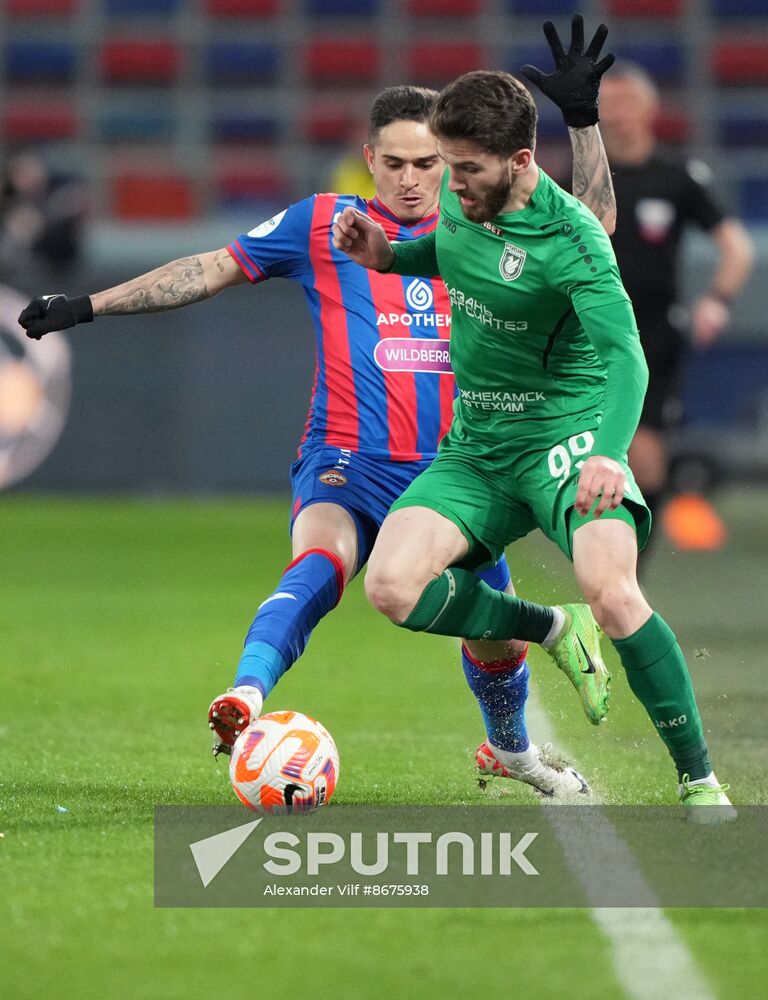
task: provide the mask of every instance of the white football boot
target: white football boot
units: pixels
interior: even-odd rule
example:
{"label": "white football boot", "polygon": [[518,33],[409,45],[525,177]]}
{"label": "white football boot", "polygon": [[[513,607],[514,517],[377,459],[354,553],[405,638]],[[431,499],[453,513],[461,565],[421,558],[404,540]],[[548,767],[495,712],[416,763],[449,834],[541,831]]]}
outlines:
{"label": "white football boot", "polygon": [[212,751],[214,758],[221,754],[230,755],[236,739],[249,724],[260,716],[263,703],[263,698],[259,689],[250,685],[233,688],[229,688],[227,692],[214,699],[208,710],[209,728],[215,733]]}
{"label": "white football boot", "polygon": [[488,779],[496,777],[514,779],[531,785],[539,796],[551,798],[569,798],[577,795],[589,796],[592,791],[583,776],[567,763],[552,756],[550,743],[539,748],[532,743],[524,753],[509,753],[496,748],[487,741],[476,750],[476,762],[480,775],[478,780],[481,788],[485,787]]}

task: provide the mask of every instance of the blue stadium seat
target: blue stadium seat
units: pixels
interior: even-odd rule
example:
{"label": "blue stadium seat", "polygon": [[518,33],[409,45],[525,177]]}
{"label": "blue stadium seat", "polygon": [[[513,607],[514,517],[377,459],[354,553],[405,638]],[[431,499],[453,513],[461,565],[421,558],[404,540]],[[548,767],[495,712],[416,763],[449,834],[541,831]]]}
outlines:
{"label": "blue stadium seat", "polygon": [[727,147],[741,147],[764,146],[768,145],[768,116],[764,111],[760,112],[754,111],[750,108],[742,106],[730,109],[719,118],[718,129],[719,141]]}
{"label": "blue stadium seat", "polygon": [[380,0],[304,0],[304,6],[306,13],[315,16],[334,16],[338,17],[353,16],[368,16],[378,13],[380,5]]}
{"label": "blue stadium seat", "polygon": [[507,6],[510,12],[523,15],[538,16],[571,15],[579,11],[583,6],[573,0],[507,0]]}
{"label": "blue stadium seat", "polygon": [[280,50],[276,45],[257,43],[240,43],[219,42],[209,45],[205,55],[206,74],[210,82],[232,84],[239,83],[243,84],[266,83],[274,82],[279,70]]}
{"label": "blue stadium seat", "polygon": [[627,60],[639,64],[659,83],[674,83],[680,81],[685,73],[686,65],[686,52],[683,44],[673,43],[630,43],[611,47],[618,59]]}
{"label": "blue stadium seat", "polygon": [[56,82],[64,82],[70,80],[76,73],[78,56],[74,45],[67,42],[22,41],[9,43],[5,50],[5,75],[7,79],[16,82],[33,82],[37,81]]}
{"label": "blue stadium seat", "polygon": [[713,11],[718,17],[743,16],[759,16],[768,17],[768,3],[764,0],[712,0],[713,4]]}
{"label": "blue stadium seat", "polygon": [[768,224],[768,179],[764,176],[746,177],[742,182],[740,194],[740,215],[748,222]]}
{"label": "blue stadium seat", "polygon": [[278,118],[262,114],[243,112],[230,111],[223,114],[213,116],[210,123],[210,135],[213,140],[220,143],[272,143],[278,139],[281,127],[281,123]]}
{"label": "blue stadium seat", "polygon": [[138,142],[169,141],[175,137],[177,126],[177,118],[171,110],[164,111],[155,109],[144,111],[138,109],[134,111],[126,110],[105,113],[99,118],[98,129],[100,138],[107,142]]}
{"label": "blue stadium seat", "polygon": [[133,15],[146,16],[166,16],[176,13],[181,5],[181,0],[104,0],[104,7],[106,14],[114,16],[129,16]]}

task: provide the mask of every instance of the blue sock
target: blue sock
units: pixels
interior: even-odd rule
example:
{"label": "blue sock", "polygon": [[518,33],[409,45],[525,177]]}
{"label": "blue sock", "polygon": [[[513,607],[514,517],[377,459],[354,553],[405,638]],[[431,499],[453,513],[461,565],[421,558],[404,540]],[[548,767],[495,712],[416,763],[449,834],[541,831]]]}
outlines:
{"label": "blue sock", "polygon": [[[500,661],[482,665],[469,654],[466,647],[462,646],[462,663],[466,679],[477,700],[485,725],[488,738],[496,747],[513,752],[521,752],[527,749],[529,744],[525,720],[525,703],[527,699],[529,670],[526,661]],[[510,582],[511,576],[507,560],[503,554],[499,561],[491,568],[477,572],[477,576],[496,590],[503,592]]]}
{"label": "blue sock", "polygon": [[319,622],[339,601],[343,588],[343,567],[338,557],[322,549],[309,549],[287,567],[275,591],[260,606],[247,634],[233,686],[249,685],[258,688],[265,699],[280,678],[303,653],[312,631]]}
{"label": "blue sock", "polygon": [[526,661],[509,660],[483,664],[471,657],[466,648],[462,645],[462,666],[469,686],[476,698],[484,721],[488,739],[495,747],[517,753],[525,751],[529,745],[525,719],[525,704],[527,699],[529,671]]}

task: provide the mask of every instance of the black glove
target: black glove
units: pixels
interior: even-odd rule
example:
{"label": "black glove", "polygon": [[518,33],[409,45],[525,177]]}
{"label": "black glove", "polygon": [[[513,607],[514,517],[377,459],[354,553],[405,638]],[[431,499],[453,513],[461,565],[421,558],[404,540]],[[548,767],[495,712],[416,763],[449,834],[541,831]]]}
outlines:
{"label": "black glove", "polygon": [[88,295],[70,298],[63,294],[54,294],[33,298],[19,316],[18,322],[26,331],[27,336],[32,339],[39,340],[48,333],[65,329],[80,323],[92,322],[94,318],[92,302]]}
{"label": "black glove", "polygon": [[566,123],[569,127],[581,128],[598,124],[598,95],[601,77],[616,59],[613,54],[606,55],[600,62],[596,62],[609,31],[604,23],[599,25],[589,46],[584,53],[584,27],[582,15],[575,14],[572,19],[570,48],[566,54],[553,21],[548,21],[542,26],[555,62],[555,71],[547,76],[531,64],[522,67],[521,72],[561,109]]}

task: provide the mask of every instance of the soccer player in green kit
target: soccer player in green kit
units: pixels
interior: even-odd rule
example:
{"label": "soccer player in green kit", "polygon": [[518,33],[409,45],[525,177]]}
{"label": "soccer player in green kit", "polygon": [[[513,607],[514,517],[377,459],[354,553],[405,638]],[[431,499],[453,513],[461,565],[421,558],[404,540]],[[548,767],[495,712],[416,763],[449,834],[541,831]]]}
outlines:
{"label": "soccer player in green kit", "polygon": [[611,639],[626,670],[630,687],[649,715],[677,766],[679,798],[694,822],[721,822],[737,815],[712,770],[688,670],[674,633],[646,601],[636,581],[637,552],[648,538],[651,518],[626,461],[647,385],[647,370],[631,305],[623,288],[609,239],[592,213],[560,188],[534,162],[537,111],[528,89],[507,73],[479,71],[460,77],[439,95],[430,123],[447,167],[440,198],[441,222],[433,233],[405,244],[390,243],[379,226],[349,207],[336,219],[333,242],[360,264],[381,271],[444,278],[452,303],[451,359],[459,392],[453,423],[434,462],[393,505],[381,529],[369,563],[365,589],[372,604],[397,624],[415,631],[486,639],[524,639],[550,645],[563,628],[563,609],[533,605],[487,587],[469,570],[497,559],[507,545],[538,527],[573,561],[577,581],[599,624]]}

